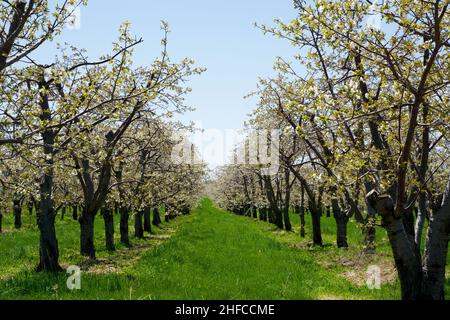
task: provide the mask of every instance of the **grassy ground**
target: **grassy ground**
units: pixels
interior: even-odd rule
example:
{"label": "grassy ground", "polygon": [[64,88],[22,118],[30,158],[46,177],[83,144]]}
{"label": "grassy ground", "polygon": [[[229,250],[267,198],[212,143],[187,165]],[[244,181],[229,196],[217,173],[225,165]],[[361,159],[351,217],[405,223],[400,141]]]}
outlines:
{"label": "grassy ground", "polygon": [[[0,299],[398,299],[399,288],[385,234],[378,231],[379,253],[372,258],[361,256],[361,232],[353,223],[349,229],[349,241],[352,246],[350,250],[339,250],[334,247],[334,222],[332,218],[323,220],[324,248],[310,248],[307,240],[301,240],[297,231],[290,233],[278,231],[270,225],[244,217],[238,217],[215,208],[211,202],[205,201],[189,216],[180,218],[155,230],[160,235],[172,236],[169,240],[155,239],[135,242],[131,250],[119,246],[119,252],[111,255],[104,250],[102,220],[97,218],[96,233],[99,263],[88,263],[78,255],[78,225],[68,218],[63,222],[58,222],[57,228],[61,251],[61,263],[66,267],[73,264],[82,266],[82,290],[72,292],[66,289],[67,274],[54,275],[36,274],[32,272],[37,260],[38,234],[31,221],[24,231],[16,232],[9,231],[4,235],[0,235]],[[382,268],[383,282],[381,290],[369,290],[365,285],[367,265],[376,264]],[[298,225],[297,217],[293,216],[294,225]],[[11,221],[9,217],[6,225],[10,228]]]}

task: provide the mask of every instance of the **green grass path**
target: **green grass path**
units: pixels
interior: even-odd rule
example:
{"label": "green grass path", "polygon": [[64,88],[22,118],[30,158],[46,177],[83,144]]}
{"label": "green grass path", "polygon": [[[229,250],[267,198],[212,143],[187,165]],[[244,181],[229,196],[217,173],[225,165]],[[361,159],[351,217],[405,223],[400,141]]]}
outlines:
{"label": "green grass path", "polygon": [[301,250],[293,248],[279,241],[266,229],[268,225],[243,217],[239,217],[215,208],[210,201],[205,200],[190,216],[179,218],[179,230],[173,237],[154,248],[143,253],[139,260],[117,271],[103,274],[82,274],[82,290],[72,292],[66,289],[66,275],[37,275],[32,272],[23,272],[9,279],[0,280],[0,299],[197,299],[365,299],[398,298],[398,285],[388,285],[379,290],[371,291],[364,287],[358,287],[342,277],[333,269],[327,269],[316,263],[315,255],[306,249]]}

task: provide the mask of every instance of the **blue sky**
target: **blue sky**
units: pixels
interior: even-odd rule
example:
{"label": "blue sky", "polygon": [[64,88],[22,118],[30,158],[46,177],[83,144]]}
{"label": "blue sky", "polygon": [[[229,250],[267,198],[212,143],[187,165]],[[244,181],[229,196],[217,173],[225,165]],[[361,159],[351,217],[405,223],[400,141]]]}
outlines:
{"label": "blue sky", "polygon": [[[168,22],[172,31],[169,38],[169,53],[174,60],[188,57],[193,58],[197,65],[209,69],[202,76],[194,78],[189,85],[194,90],[186,101],[197,110],[184,116],[182,120],[201,121],[206,128],[231,129],[242,127],[247,115],[254,108],[255,100],[242,98],[255,89],[258,77],[273,75],[272,65],[278,55],[291,60],[297,50],[286,42],[268,35],[264,36],[260,30],[254,27],[254,22],[272,25],[275,18],[280,18],[284,21],[288,21],[295,17],[296,13],[291,0],[150,0],[90,0],[87,7],[81,9],[81,28],[77,30],[66,29],[57,42],[65,42],[87,49],[90,58],[94,59],[110,50],[112,42],[117,38],[119,25],[125,21],[131,21],[136,37],[142,37],[145,41],[136,52],[136,64],[149,64],[159,53],[161,36],[160,21],[164,20]],[[38,52],[41,59],[51,61],[53,57],[49,49]]]}

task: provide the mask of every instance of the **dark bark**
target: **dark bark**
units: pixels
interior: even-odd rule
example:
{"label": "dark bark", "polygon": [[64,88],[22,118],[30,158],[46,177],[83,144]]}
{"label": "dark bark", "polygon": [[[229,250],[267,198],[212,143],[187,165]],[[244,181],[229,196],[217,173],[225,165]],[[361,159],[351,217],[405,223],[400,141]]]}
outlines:
{"label": "dark bark", "polygon": [[268,211],[268,222],[274,224],[275,222],[275,220],[272,208],[270,207],[269,206],[267,213]]}
{"label": "dark bark", "polygon": [[427,239],[424,256],[423,267],[423,287],[422,289],[424,297],[428,299],[439,300],[445,300],[445,294],[444,290],[445,282],[446,263],[448,252],[448,245],[450,238],[450,176],[444,195],[441,208],[438,211],[434,212],[430,220],[430,225],[428,229]]}
{"label": "dark bark", "polygon": [[120,233],[121,243],[125,245],[126,246],[130,246],[129,235],[129,209],[123,206],[120,210]]}
{"label": "dark bark", "polygon": [[[283,219],[283,214],[279,207],[278,206],[278,202],[272,185],[271,178],[269,177],[265,177],[265,186],[267,198],[270,204],[270,210],[272,214],[272,223],[274,223],[279,229],[283,229],[284,228]],[[279,197],[281,193],[277,192],[277,197]]]}
{"label": "dark bark", "polygon": [[345,212],[343,211],[339,205],[338,200],[334,198],[333,200],[332,198],[332,208],[337,227],[337,244],[338,248],[348,248],[347,235],[347,226],[349,219],[349,218]]}
{"label": "dark bark", "polygon": [[55,222],[55,214],[53,208],[49,206],[47,201],[42,201],[38,213],[38,224],[40,232],[40,261],[36,271],[41,272],[59,272],[63,271],[58,262],[59,256],[58,242],[56,237]]}
{"label": "dark bark", "polygon": [[144,230],[143,221],[144,211],[142,210],[143,211],[138,211],[135,215],[135,237],[139,239],[143,239],[144,237]]}
{"label": "dark bark", "polygon": [[71,208],[73,209],[72,214],[73,220],[77,221],[78,219],[78,206],[75,205]]}
{"label": "dark bark", "polygon": [[258,210],[256,206],[253,206],[252,209],[252,214],[254,219],[257,219],[258,217]]}
{"label": "dark bark", "polygon": [[[109,193],[110,183],[112,175],[112,163],[113,151],[119,140],[131,123],[133,117],[137,111],[136,106],[133,111],[117,130],[115,133],[111,131],[106,134],[105,139],[106,144],[104,148],[107,156],[102,162],[98,170],[93,170],[88,159],[84,158],[80,159],[74,154],[73,155],[77,171],[77,176],[83,191],[84,199],[84,207],[82,215],[79,220],[81,228],[81,253],[95,259],[94,236],[94,225],[95,215],[103,206]],[[98,182],[95,188],[95,181]],[[121,183],[121,178],[117,180]]]}
{"label": "dark bark", "polygon": [[322,247],[323,243],[321,231],[320,214],[320,202],[316,202],[313,190],[311,188],[305,178],[301,174],[291,167],[291,171],[295,176],[301,184],[304,191],[309,197],[309,211],[311,215],[312,219],[313,245],[318,245]]}
{"label": "dark bark", "polygon": [[22,211],[21,200],[19,199],[15,199],[13,202],[14,221],[14,225],[17,230],[21,229],[22,225]]}
{"label": "dark bark", "polygon": [[388,195],[380,196],[375,190],[368,194],[367,198],[380,214],[383,219],[383,225],[388,232],[400,280],[402,292],[402,299],[414,300],[423,299],[441,300],[445,299],[445,271],[448,252],[448,243],[450,239],[450,177],[449,177],[447,186],[442,198],[442,205],[436,208],[433,206],[433,214],[430,220],[427,236],[423,261],[420,261],[420,251],[416,250],[415,241],[407,233],[402,219],[395,216],[395,207],[391,196]]}
{"label": "dark bark", "polygon": [[348,248],[347,235],[347,227],[349,219],[346,217],[341,216],[337,218],[336,217],[337,229],[337,244],[338,248]]}
{"label": "dark bark", "polygon": [[161,224],[161,220],[160,213],[158,208],[153,208],[153,215],[152,224],[155,226],[159,226]]}
{"label": "dark bark", "polygon": [[28,201],[27,204],[27,208],[29,216],[32,216],[33,214],[34,205],[34,201]]}
{"label": "dark bark", "polygon": [[415,226],[414,211],[414,207],[412,207],[407,210],[404,210],[404,213],[401,215],[405,230],[407,234],[414,243],[415,235]]}
{"label": "dark bark", "polygon": [[289,213],[290,207],[291,186],[290,177],[290,171],[287,167],[285,170],[285,192],[283,213],[284,215],[284,224],[285,228],[288,232],[292,231],[292,226],[290,220],[290,211]]}
{"label": "dark bark", "polygon": [[304,207],[300,207],[300,217],[301,227],[300,234],[302,238],[305,238],[306,236],[306,232],[305,227],[306,223],[305,218],[305,209]]}
{"label": "dark bark", "polygon": [[285,206],[283,209],[284,224],[285,230],[289,232],[292,231],[292,226],[290,221],[289,206]]}
{"label": "dark bark", "polygon": [[152,232],[151,227],[151,208],[147,207],[144,210],[144,231],[150,233]]}
{"label": "dark bark", "polygon": [[14,5],[12,9],[12,19],[7,33],[5,38],[6,40],[1,42],[0,49],[0,73],[7,67],[8,63],[8,59],[11,52],[15,43],[19,37],[22,31],[34,5],[34,0],[30,5],[27,10],[27,1],[17,1]]}
{"label": "dark bark", "polygon": [[404,224],[401,218],[396,217],[395,212],[395,205],[390,195],[380,195],[375,191],[368,194],[368,200],[371,204],[382,217],[384,227],[387,231],[391,245],[401,285],[402,300],[418,300],[421,296],[422,268],[419,258],[412,242],[405,229]]}
{"label": "dark bark", "polygon": [[258,211],[259,215],[257,216],[259,216],[259,220],[261,221],[265,221],[265,215],[264,208],[259,208]]}
{"label": "dark bark", "polygon": [[401,219],[393,218],[394,212],[393,210],[389,218],[384,218],[384,223],[385,227],[388,232],[389,239],[393,248],[394,257],[399,275],[402,291],[402,300],[415,300],[419,298],[421,293],[420,282],[421,284],[421,268],[413,246],[405,230]]}
{"label": "dark bark", "polygon": [[321,221],[320,223],[321,217],[320,213],[318,210],[312,209],[315,207],[310,205],[310,209],[312,220],[313,243],[315,245],[322,246],[323,244],[322,236],[321,231]]}
{"label": "dark bark", "polygon": [[102,215],[104,220],[105,230],[105,243],[106,249],[110,252],[111,252],[115,251],[114,234],[114,215],[112,210],[111,209],[103,208],[101,212]]}
{"label": "dark bark", "polygon": [[266,207],[262,207],[264,208],[260,209],[260,219],[263,221],[268,222],[269,216],[268,212],[268,208]]}
{"label": "dark bark", "polygon": [[66,206],[62,207],[61,216],[61,220],[64,220],[66,212],[66,207],[64,207]]}
{"label": "dark bark", "polygon": [[[56,235],[55,222],[56,213],[53,204],[53,197],[54,173],[53,164],[55,132],[51,130],[44,130],[41,134],[43,142],[43,148],[44,154],[49,158],[46,162],[47,166],[44,168],[39,187],[40,196],[39,207],[37,211],[37,221],[40,233],[40,259],[37,268],[37,272],[60,272],[62,269],[59,264],[59,254],[58,243]],[[40,93],[41,121],[51,121],[51,113],[48,96],[43,91],[49,91],[49,85],[42,80],[39,84],[40,89],[45,89]]]}
{"label": "dark bark", "polygon": [[305,189],[302,183],[301,185],[301,196],[300,200],[301,202],[299,210],[301,224],[301,228],[300,233],[302,238],[305,238],[306,236],[306,232],[305,227],[306,223],[305,218]]}
{"label": "dark bark", "polygon": [[170,216],[167,214],[165,214],[165,222],[168,223],[170,222]]}
{"label": "dark bark", "polygon": [[277,207],[273,208],[273,209],[275,221],[274,222],[276,226],[280,229],[284,229],[283,218],[283,214],[281,210]]}
{"label": "dark bark", "polygon": [[94,227],[95,213],[89,212],[85,209],[84,209],[82,214],[79,220],[80,228],[80,251],[81,255],[86,256],[92,259],[95,259],[94,233]]}

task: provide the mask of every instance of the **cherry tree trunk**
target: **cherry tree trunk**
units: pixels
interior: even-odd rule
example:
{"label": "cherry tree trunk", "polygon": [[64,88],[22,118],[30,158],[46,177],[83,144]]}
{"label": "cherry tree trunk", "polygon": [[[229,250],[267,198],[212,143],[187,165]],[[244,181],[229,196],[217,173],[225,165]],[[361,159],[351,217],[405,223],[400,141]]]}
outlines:
{"label": "cherry tree trunk", "polygon": [[413,242],[415,245],[414,241],[415,237],[415,227],[414,212],[414,208],[412,207],[409,209],[404,211],[402,218],[406,233],[407,233],[410,238]]}
{"label": "cherry tree trunk", "polygon": [[[56,235],[55,222],[56,213],[54,208],[53,199],[54,175],[53,163],[55,134],[52,130],[44,130],[41,134],[43,142],[43,148],[44,154],[49,158],[46,162],[47,166],[43,168],[43,173],[40,180],[39,191],[40,194],[39,207],[37,211],[37,222],[40,233],[40,244],[39,253],[40,251],[39,263],[37,267],[37,271],[42,272],[58,272],[63,270],[59,264],[59,254],[58,243]],[[48,96],[43,91],[40,95],[40,105],[42,112],[41,116],[42,120],[51,120],[51,115]],[[48,89],[48,85],[40,82],[38,86],[42,89]]]}
{"label": "cherry tree trunk", "polygon": [[151,209],[148,207],[147,206],[144,210],[144,231],[150,233],[152,232],[151,227]]}
{"label": "cherry tree trunk", "polygon": [[58,242],[56,237],[55,222],[55,216],[52,208],[46,208],[41,205],[38,220],[38,224],[40,232],[40,260],[37,269],[38,272],[58,272],[62,271],[58,261],[59,257]]}
{"label": "cherry tree trunk", "polygon": [[34,206],[33,201],[32,203],[31,201],[27,203],[27,207],[29,216],[31,217],[33,214],[33,210]]}
{"label": "cherry tree trunk", "polygon": [[300,234],[302,238],[305,238],[306,236],[306,232],[305,225],[306,227],[305,214],[305,208],[302,206],[301,206],[299,211],[300,213],[300,217],[301,227]]}
{"label": "cherry tree trunk", "polygon": [[285,189],[284,206],[283,211],[285,228],[288,232],[292,231],[292,227],[290,219],[290,204],[291,192],[290,177],[291,173],[289,168],[285,168],[285,185],[286,183]]}
{"label": "cherry tree trunk", "polygon": [[107,250],[111,252],[115,251],[114,234],[114,215],[112,210],[110,209],[105,208],[103,209],[102,210],[102,215],[104,220],[105,230],[105,245]]}
{"label": "cherry tree trunk", "polygon": [[[39,263],[36,270],[39,272],[60,272],[62,269],[59,264],[59,254],[58,243],[56,235],[55,222],[56,214],[53,205],[52,195],[53,185],[53,170],[51,167],[45,170],[40,185],[40,200],[38,206],[36,215],[37,217],[37,222],[40,233],[40,245],[39,254],[40,252]],[[44,141],[46,141],[50,138],[46,135],[49,133],[44,133]],[[52,161],[50,160],[48,165],[52,165]],[[48,154],[50,152],[46,150]]]}
{"label": "cherry tree trunk", "polygon": [[422,270],[421,262],[411,238],[407,233],[405,229],[405,225],[403,219],[395,216],[395,207],[394,202],[389,195],[380,196],[375,192],[368,194],[368,199],[371,204],[382,217],[383,221],[383,225],[387,232],[393,253],[398,274],[400,279],[402,300],[416,300],[421,298]]}
{"label": "cherry tree trunk", "polygon": [[[347,226],[349,219],[349,218],[346,213],[342,211],[337,199],[332,199],[332,209],[336,223],[337,227],[337,244],[338,248],[348,248],[347,235]],[[327,212],[329,212],[332,210],[329,208],[327,208]]]}
{"label": "cherry tree trunk", "polygon": [[73,208],[72,214],[73,220],[77,221],[78,219],[78,206],[74,205]]}
{"label": "cherry tree trunk", "polygon": [[263,208],[259,208],[258,211],[258,216],[260,221],[264,221],[264,217]]}
{"label": "cherry tree trunk", "polygon": [[135,215],[135,237],[139,239],[143,239],[144,237],[144,236],[143,217],[144,213],[143,211],[138,211]]}
{"label": "cherry tree trunk", "polygon": [[273,209],[273,211],[275,215],[275,223],[279,229],[283,229],[284,228],[283,219],[283,214],[281,210],[277,207]]}
{"label": "cherry tree trunk", "polygon": [[275,220],[272,208],[270,206],[268,209],[268,219],[269,223],[270,223],[274,224],[275,222]]}
{"label": "cherry tree trunk", "polygon": [[446,264],[448,252],[448,245],[450,238],[450,178],[449,176],[448,184],[444,194],[442,206],[438,211],[434,212],[430,220],[430,225],[428,229],[427,239],[425,249],[423,265],[423,296],[428,299],[439,300],[444,300],[445,298],[444,288],[445,284],[445,280]]}
{"label": "cherry tree trunk", "polygon": [[253,218],[256,219],[258,219],[258,210],[256,206],[253,206],[252,209]]}
{"label": "cherry tree trunk", "polygon": [[21,229],[22,225],[22,212],[21,201],[19,200],[14,200],[13,203],[14,221],[14,225],[17,230]]}
{"label": "cherry tree trunk", "polygon": [[82,215],[79,220],[80,228],[80,253],[84,256],[86,256],[92,259],[95,259],[94,233],[94,226],[95,214],[84,210],[83,211]]}
{"label": "cherry tree trunk", "polygon": [[121,243],[127,246],[130,246],[129,235],[129,209],[124,207],[123,206],[120,210],[120,233]]}
{"label": "cherry tree trunk", "polygon": [[322,246],[323,244],[322,236],[321,231],[321,217],[320,212],[313,210],[309,210],[311,211],[312,223],[313,240],[313,244],[316,245]]}
{"label": "cherry tree trunk", "polygon": [[159,226],[161,224],[161,220],[160,213],[158,208],[153,208],[153,217],[152,224],[156,226]]}
{"label": "cherry tree trunk", "polygon": [[259,209],[260,220],[263,221],[267,221],[268,219],[267,213],[268,211],[266,207]]}
{"label": "cherry tree trunk", "polygon": [[66,208],[65,205],[62,209],[61,214],[61,220],[64,220],[66,213]]}
{"label": "cherry tree trunk", "polygon": [[284,218],[284,223],[286,231],[292,231],[292,226],[290,220],[289,210],[289,206],[285,206],[283,210]]}
{"label": "cherry tree trunk", "polygon": [[402,291],[402,299],[407,300],[415,300],[421,297],[421,287],[422,273],[420,261],[417,256],[413,245],[410,240],[410,238],[405,229],[402,219],[393,218],[394,212],[392,212],[392,217],[388,219],[385,219],[385,225],[393,251],[394,257],[400,280]]}
{"label": "cherry tree trunk", "polygon": [[347,217],[341,217],[343,216],[336,218],[337,228],[337,244],[338,248],[348,248],[347,235],[347,229],[348,221],[349,221]]}

